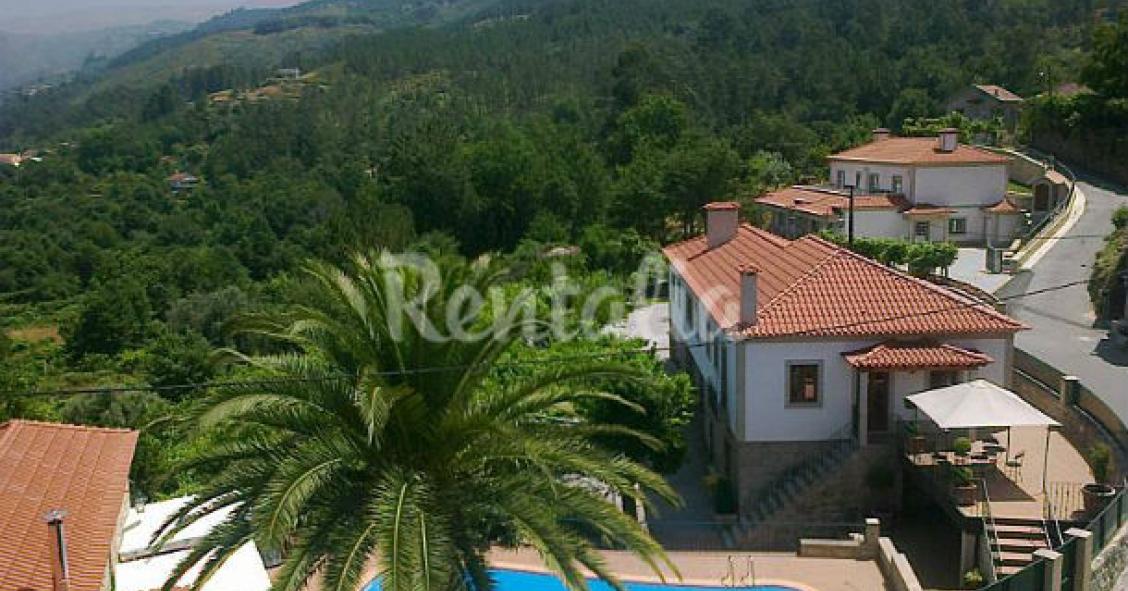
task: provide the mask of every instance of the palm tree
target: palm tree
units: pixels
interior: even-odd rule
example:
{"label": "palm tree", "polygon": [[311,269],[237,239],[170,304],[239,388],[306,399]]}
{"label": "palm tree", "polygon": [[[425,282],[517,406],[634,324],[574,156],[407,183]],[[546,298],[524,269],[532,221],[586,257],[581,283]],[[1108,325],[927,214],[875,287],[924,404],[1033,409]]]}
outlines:
{"label": "palm tree", "polygon": [[[608,492],[646,504],[648,492],[673,503],[677,496],[657,474],[611,450],[602,449],[592,441],[608,433],[642,436],[620,426],[591,424],[568,411],[584,397],[616,398],[590,387],[591,379],[638,379],[640,375],[613,362],[573,357],[507,380],[498,358],[522,339],[524,329],[544,324],[527,317],[474,342],[430,339],[394,296],[433,293],[416,318],[442,320],[461,285],[487,293],[501,277],[494,264],[443,262],[442,286],[429,286],[423,269],[393,264],[386,253],[375,257],[357,256],[346,270],[323,264],[310,265],[310,303],[253,322],[256,331],[280,340],[286,353],[241,358],[272,377],[212,394],[197,415],[201,426],[229,428],[231,440],[194,461],[219,473],[187,506],[167,521],[162,540],[207,514],[227,506],[236,508],[178,567],[163,588],[167,591],[194,563],[203,565],[196,589],[240,547],[250,540],[285,557],[274,590],[296,591],[315,577],[323,590],[354,591],[363,583],[365,569],[378,568],[383,588],[391,591],[463,588],[491,589],[483,553],[500,540],[531,545],[573,590],[586,588],[581,565],[619,588],[592,540],[632,550],[658,572],[661,564],[673,569],[659,545],[633,520],[608,501]],[[504,315],[494,305],[457,307],[481,327]]]}

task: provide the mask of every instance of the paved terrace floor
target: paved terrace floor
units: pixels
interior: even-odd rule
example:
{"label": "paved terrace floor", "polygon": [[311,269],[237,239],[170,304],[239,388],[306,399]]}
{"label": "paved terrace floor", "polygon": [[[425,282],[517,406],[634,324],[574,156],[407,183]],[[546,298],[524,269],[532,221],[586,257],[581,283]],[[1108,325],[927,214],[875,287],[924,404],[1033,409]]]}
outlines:
{"label": "paved terrace floor", "polygon": [[[754,561],[757,585],[773,584],[791,587],[804,591],[880,591],[888,589],[875,562],[846,559],[801,558],[793,554],[764,553],[670,552],[670,558],[681,574],[681,581],[666,572],[667,582],[697,585],[719,586],[721,578],[728,572],[729,555],[734,557],[737,580],[746,575],[749,556]],[[659,582],[658,576],[647,565],[629,553],[608,551],[602,553],[611,569],[625,579],[646,582]],[[538,554],[530,550],[494,550],[489,555],[489,563],[496,567],[535,571],[545,570]]]}
{"label": "paved terrace floor", "polygon": [[[1005,467],[1005,454],[998,455],[996,467],[987,471],[986,478],[993,516],[1037,519],[1042,517],[1045,495],[1042,491],[1043,458],[1045,458],[1045,428],[1017,428],[1011,430],[1010,441],[1011,456],[1026,451],[1021,468]],[[1058,431],[1051,431],[1046,482],[1050,497],[1055,506],[1055,514],[1062,518],[1072,517],[1082,510],[1083,499],[1079,493],[1082,484],[1093,482],[1093,477],[1082,454]],[[970,517],[979,517],[979,506],[960,507],[961,512]],[[994,432],[995,438],[1003,445],[1007,444],[1006,429]],[[916,463],[930,469],[931,460],[918,456],[910,458]]]}

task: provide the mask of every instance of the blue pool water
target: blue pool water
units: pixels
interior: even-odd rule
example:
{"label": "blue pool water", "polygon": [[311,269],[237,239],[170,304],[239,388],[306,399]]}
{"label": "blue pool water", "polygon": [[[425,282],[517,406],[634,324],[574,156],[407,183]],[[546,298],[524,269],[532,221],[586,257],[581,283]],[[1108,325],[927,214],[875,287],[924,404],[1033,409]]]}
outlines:
{"label": "blue pool water", "polygon": [[[511,570],[494,569],[489,572],[496,584],[495,591],[566,591],[565,585],[552,575]],[[703,586],[626,582],[625,585],[629,591],[718,591],[722,590],[727,591],[796,591],[792,588],[773,586],[735,587]],[[589,590],[594,591],[614,591],[611,586],[601,580],[589,580]],[[365,591],[380,591],[379,579],[371,583]]]}

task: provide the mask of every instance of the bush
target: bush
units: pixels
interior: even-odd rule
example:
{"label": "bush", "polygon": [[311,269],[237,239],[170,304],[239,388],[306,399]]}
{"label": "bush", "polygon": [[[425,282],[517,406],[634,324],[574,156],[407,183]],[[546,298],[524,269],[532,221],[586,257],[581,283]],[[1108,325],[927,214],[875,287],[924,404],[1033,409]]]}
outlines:
{"label": "bush", "polygon": [[1109,467],[1111,460],[1111,449],[1106,445],[1099,443],[1090,448],[1087,459],[1094,475],[1094,478],[1097,483],[1103,484],[1108,482]]}
{"label": "bush", "polygon": [[955,486],[961,487],[970,485],[972,483],[974,475],[970,468],[966,467],[952,467],[951,472],[952,479]]}
{"label": "bush", "polygon": [[1112,217],[1112,222],[1117,231],[1128,227],[1128,206],[1124,206],[1122,205],[1115,210]]}

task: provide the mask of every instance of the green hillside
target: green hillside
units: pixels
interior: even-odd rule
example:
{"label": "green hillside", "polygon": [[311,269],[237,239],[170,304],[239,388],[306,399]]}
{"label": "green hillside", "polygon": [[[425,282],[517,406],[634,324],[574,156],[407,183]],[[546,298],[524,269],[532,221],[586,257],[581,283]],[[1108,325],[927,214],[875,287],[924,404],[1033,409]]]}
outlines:
{"label": "green hillside", "polygon": [[[970,82],[995,82],[1026,96],[1042,92],[1046,70],[1058,80],[1075,80],[1085,62],[1094,25],[1106,19],[1108,3],[1091,0],[996,0],[988,2],[920,2],[916,0],[465,0],[461,2],[319,1],[288,10],[232,13],[187,36],[159,40],[53,91],[0,105],[0,151],[35,149],[44,160],[0,169],[0,334],[8,333],[14,345],[0,347],[0,389],[115,383],[184,384],[225,377],[232,369],[211,364],[211,349],[232,344],[254,349],[259,342],[227,332],[228,320],[246,311],[270,309],[303,290],[298,270],[310,257],[340,263],[356,250],[414,248],[461,257],[496,252],[516,269],[514,281],[545,282],[549,271],[538,255],[553,245],[579,245],[582,252],[568,267],[587,286],[624,286],[644,251],[700,228],[699,207],[712,199],[748,200],[768,187],[822,174],[825,154],[861,142],[879,124],[898,128],[907,117],[939,116],[946,96]],[[60,416],[67,401],[0,407],[3,412]],[[174,191],[167,178],[176,171],[199,177],[196,187]],[[279,67],[299,67],[307,78],[273,80]],[[180,404],[194,393],[177,392],[160,404]],[[73,413],[118,412],[77,406]],[[146,483],[163,493],[178,485]]]}

